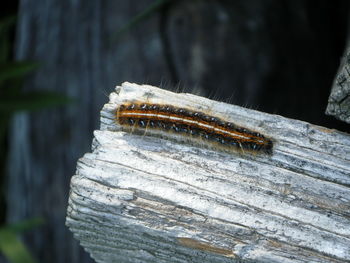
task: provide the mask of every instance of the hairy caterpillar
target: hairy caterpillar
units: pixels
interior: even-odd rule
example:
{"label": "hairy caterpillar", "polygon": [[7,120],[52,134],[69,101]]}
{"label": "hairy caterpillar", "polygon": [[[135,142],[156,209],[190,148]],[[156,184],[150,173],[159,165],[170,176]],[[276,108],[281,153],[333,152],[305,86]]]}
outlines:
{"label": "hairy caterpillar", "polygon": [[166,132],[170,132],[178,134],[187,135],[189,139],[205,141],[224,147],[227,149],[234,148],[243,152],[247,151],[256,152],[262,152],[268,154],[272,154],[273,144],[272,140],[265,137],[264,135],[237,125],[232,122],[226,121],[220,118],[206,114],[202,112],[192,110],[163,104],[145,103],[124,103],[119,105],[115,113],[117,122],[123,127],[128,127],[133,130],[138,129],[147,131],[158,130]]}

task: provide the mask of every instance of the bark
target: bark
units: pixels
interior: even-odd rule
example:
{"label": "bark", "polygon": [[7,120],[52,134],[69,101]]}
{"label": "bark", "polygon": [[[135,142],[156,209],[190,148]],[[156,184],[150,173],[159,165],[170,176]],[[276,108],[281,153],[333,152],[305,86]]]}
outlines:
{"label": "bark", "polygon": [[350,123],[350,49],[349,44],[346,50],[345,49],[345,54],[342,59],[341,64],[333,82],[331,93],[328,100],[328,106],[327,104],[326,114],[331,115],[344,122]]}

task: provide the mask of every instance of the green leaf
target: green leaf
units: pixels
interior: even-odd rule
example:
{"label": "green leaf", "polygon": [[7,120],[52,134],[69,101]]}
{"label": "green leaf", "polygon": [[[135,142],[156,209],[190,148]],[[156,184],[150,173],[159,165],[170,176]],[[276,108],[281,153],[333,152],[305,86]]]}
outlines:
{"label": "green leaf", "polygon": [[112,44],[122,35],[131,28],[133,27],[153,14],[164,5],[172,0],[156,0],[144,10],[140,13],[134,17],[124,26],[114,34],[111,36],[111,40],[110,41]]}
{"label": "green leaf", "polygon": [[36,262],[28,250],[22,242],[17,235],[22,232],[28,230],[32,229],[37,226],[42,224],[44,222],[42,218],[35,218],[27,220],[14,224],[7,225],[1,228],[0,229],[0,252],[5,255],[6,258],[12,263],[34,263]]}
{"label": "green leaf", "polygon": [[22,242],[17,238],[16,234],[9,230],[3,229],[1,230],[0,231],[0,250],[11,263],[34,263],[36,262]]}
{"label": "green leaf", "polygon": [[30,230],[36,227],[41,225],[45,222],[43,218],[39,217],[35,217],[30,219],[24,220],[20,222],[11,224],[4,227],[0,228],[0,232],[2,229],[6,229],[11,231],[17,234]]}
{"label": "green leaf", "polygon": [[46,108],[51,107],[62,105],[73,102],[73,99],[55,92],[43,91],[39,91],[35,92],[25,93],[15,97],[7,98],[0,98],[0,112],[7,113],[12,113],[16,111],[29,111],[38,110]]}
{"label": "green leaf", "polygon": [[16,62],[6,63],[5,65],[1,65],[0,68],[0,82],[1,82],[8,79],[15,78],[23,77],[26,74],[38,68],[39,64],[40,63],[30,62],[26,62],[22,61],[24,62]]}

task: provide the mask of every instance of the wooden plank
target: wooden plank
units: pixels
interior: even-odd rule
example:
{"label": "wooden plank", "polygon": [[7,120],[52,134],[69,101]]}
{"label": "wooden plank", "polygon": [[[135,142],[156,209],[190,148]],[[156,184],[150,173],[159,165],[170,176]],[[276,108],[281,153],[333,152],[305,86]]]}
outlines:
{"label": "wooden plank", "polygon": [[333,82],[331,93],[328,100],[328,106],[327,104],[326,114],[331,115],[345,122],[350,123],[350,46],[348,42],[347,49],[345,50],[345,54],[342,59],[341,64]]}
{"label": "wooden plank", "polygon": [[[315,262],[350,262],[350,138],[348,134],[303,122],[219,102],[189,94],[177,94],[150,86],[125,83],[110,95],[110,99],[101,112],[101,129],[95,132],[91,153],[87,153],[78,161],[76,173],[72,178],[66,224],[85,248],[97,262]],[[256,154],[227,153],[159,137],[126,133],[115,122],[115,111],[118,105],[129,100],[146,100],[152,103],[163,103],[210,112],[235,123],[262,133],[274,139],[273,155]]]}

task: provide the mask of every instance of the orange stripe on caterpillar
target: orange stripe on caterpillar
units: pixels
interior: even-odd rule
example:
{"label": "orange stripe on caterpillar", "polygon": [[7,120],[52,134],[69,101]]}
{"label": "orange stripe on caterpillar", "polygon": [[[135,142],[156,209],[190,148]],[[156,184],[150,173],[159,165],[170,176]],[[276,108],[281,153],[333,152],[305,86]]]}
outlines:
{"label": "orange stripe on caterpillar", "polygon": [[127,103],[119,106],[116,111],[116,120],[122,127],[131,127],[139,129],[156,129],[168,132],[173,132],[190,136],[190,138],[203,139],[211,143],[217,144],[221,146],[239,149],[243,151],[263,152],[267,154],[272,154],[273,144],[272,140],[267,138],[261,134],[239,126],[231,122],[226,121],[220,118],[200,112],[168,105],[145,103]]}

